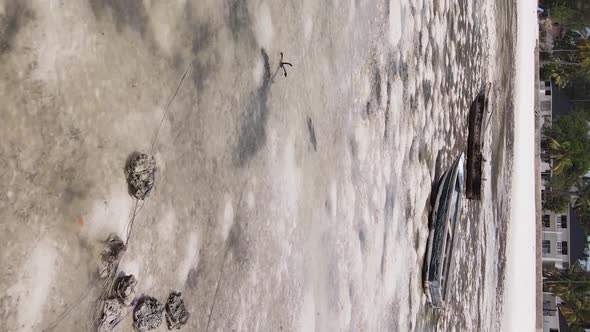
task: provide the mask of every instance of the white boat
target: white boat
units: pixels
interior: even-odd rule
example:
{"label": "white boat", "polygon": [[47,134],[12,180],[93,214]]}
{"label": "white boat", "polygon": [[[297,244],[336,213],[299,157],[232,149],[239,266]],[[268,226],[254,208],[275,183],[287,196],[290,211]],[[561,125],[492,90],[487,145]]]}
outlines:
{"label": "white boat", "polygon": [[453,249],[455,241],[455,235],[456,227],[461,214],[461,203],[463,194],[464,182],[464,156],[462,153],[454,162],[451,167],[442,177],[440,181],[436,198],[430,221],[428,244],[425,263],[424,284],[424,289],[429,303],[432,307],[437,308],[444,309],[446,304],[450,275],[450,269],[453,258]]}

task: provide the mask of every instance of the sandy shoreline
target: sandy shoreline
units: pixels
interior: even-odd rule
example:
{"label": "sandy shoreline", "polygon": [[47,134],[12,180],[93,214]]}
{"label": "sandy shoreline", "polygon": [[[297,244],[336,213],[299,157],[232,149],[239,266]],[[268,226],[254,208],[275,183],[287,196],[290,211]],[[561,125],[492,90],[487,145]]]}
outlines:
{"label": "sandy shoreline", "polygon": [[[539,98],[539,94],[535,93],[535,144],[535,163],[534,167],[535,181],[535,206],[536,210],[535,217],[536,224],[535,241],[537,245],[536,250],[536,281],[536,331],[543,331],[542,300],[543,302],[542,289],[542,261],[541,244],[541,222],[542,208],[541,203],[540,148],[540,135],[541,124]],[[539,63],[538,42],[535,51],[535,68],[538,68]],[[539,71],[537,70],[535,74],[535,87],[539,86],[540,80]]]}
{"label": "sandy shoreline", "polygon": [[[98,289],[76,304],[85,289],[98,284],[96,273],[104,240],[112,232],[123,236],[135,203],[128,194],[123,170],[128,154],[153,150],[158,166],[157,184],[138,217],[119,271],[138,278],[138,293],[166,299],[171,289],[181,291],[192,314],[186,330],[235,331],[434,331],[500,331],[512,178],[513,112],[515,0],[485,1],[475,6],[469,1],[299,2],[252,1],[137,2],[128,8],[121,2],[24,2],[20,6],[0,5],[0,12],[18,18],[18,26],[0,60],[1,133],[0,152],[0,181],[9,185],[0,195],[3,271],[0,275],[0,309],[7,331],[39,331],[51,325],[72,306],[59,331],[89,331],[93,326],[88,317],[100,295]],[[432,185],[465,147],[469,104],[483,83],[494,82],[490,103],[495,110],[486,134],[487,178],[482,202],[465,202],[450,309],[442,314],[427,307],[421,281]],[[280,53],[294,65],[285,78],[279,70]],[[189,63],[191,69],[169,109],[167,105]],[[118,331],[132,331],[131,316],[126,316]]]}
{"label": "sandy shoreline", "polygon": [[510,222],[507,233],[507,263],[503,331],[529,331],[537,329],[537,289],[536,285],[537,275],[536,270],[537,266],[536,223],[535,215],[537,211],[538,202],[535,198],[536,176],[531,171],[535,169],[536,142],[534,140],[536,130],[535,119],[535,96],[539,94],[534,85],[537,69],[533,61],[535,53],[537,33],[537,20],[535,4],[525,1],[518,1],[517,12],[517,45],[515,55],[515,105],[514,109],[515,119],[515,129],[513,173]]}

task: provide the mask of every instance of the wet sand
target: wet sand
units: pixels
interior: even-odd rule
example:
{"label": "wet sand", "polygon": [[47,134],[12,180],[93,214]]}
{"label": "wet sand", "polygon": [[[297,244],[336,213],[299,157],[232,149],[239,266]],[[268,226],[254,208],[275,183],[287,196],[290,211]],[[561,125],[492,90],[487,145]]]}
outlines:
{"label": "wet sand", "polygon": [[[162,124],[153,149],[159,168],[155,188],[138,215],[119,272],[132,273],[139,279],[138,292],[164,300],[172,289],[181,291],[192,314],[185,330],[208,331],[371,331],[482,330],[497,331],[501,319],[506,227],[509,207],[512,129],[513,27],[515,14],[512,1],[372,1],[182,1],[171,4],[133,1],[54,2],[50,1],[1,2],[0,70],[0,170],[0,181],[8,186],[0,195],[0,254],[4,268],[0,275],[0,315],[7,331],[41,331],[72,307],[56,331],[91,331],[91,313],[98,294],[96,273],[102,243],[112,231],[123,236],[136,202],[128,195],[123,169],[130,153],[149,151],[156,130]],[[426,307],[421,280],[432,185],[458,154],[466,149],[468,107],[477,92],[487,81],[493,84],[490,107],[494,110],[486,132],[483,201],[464,203],[450,309],[441,314]],[[279,68],[280,51],[293,65],[285,78]],[[188,67],[189,71],[168,111],[166,106]],[[132,331],[131,317],[127,316],[116,330]]]}

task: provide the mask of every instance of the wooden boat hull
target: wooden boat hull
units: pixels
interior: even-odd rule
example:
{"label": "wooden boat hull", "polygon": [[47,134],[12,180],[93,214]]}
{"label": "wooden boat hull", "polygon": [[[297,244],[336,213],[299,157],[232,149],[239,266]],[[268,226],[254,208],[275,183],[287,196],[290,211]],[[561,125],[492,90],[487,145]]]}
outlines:
{"label": "wooden boat hull", "polygon": [[466,198],[474,200],[481,200],[481,189],[483,166],[483,157],[482,153],[483,145],[483,128],[484,116],[486,112],[488,103],[487,94],[487,89],[483,89],[477,96],[470,107],[469,116],[469,129],[467,149],[467,164],[466,169],[467,173],[466,180]]}

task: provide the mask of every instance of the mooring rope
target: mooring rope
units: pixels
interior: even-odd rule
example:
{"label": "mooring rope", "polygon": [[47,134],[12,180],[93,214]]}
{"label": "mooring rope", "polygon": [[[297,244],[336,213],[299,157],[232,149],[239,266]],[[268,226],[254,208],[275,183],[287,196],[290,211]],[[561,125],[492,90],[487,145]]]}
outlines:
{"label": "mooring rope", "polygon": [[[151,155],[160,130],[172,103],[176,98],[183,83],[188,73],[192,67],[192,62],[191,60],[179,81],[173,94],[166,105],[160,121],[154,133],[149,152],[149,155]],[[42,331],[46,332],[51,331],[57,327],[72,311],[77,306],[88,297],[97,285],[90,284],[87,288],[79,297],[60,314],[47,328]],[[143,200],[141,205],[138,210],[138,200],[136,197],[133,212],[126,226],[126,231],[125,248],[128,245],[136,218],[145,205],[145,200]],[[114,273],[110,276],[107,277],[111,279],[105,283],[106,288],[98,299],[98,303],[103,303],[104,297],[108,295],[115,282]],[[116,322],[115,326],[119,324],[131,311],[131,310]],[[115,267],[115,271],[118,270],[118,261]]]}

